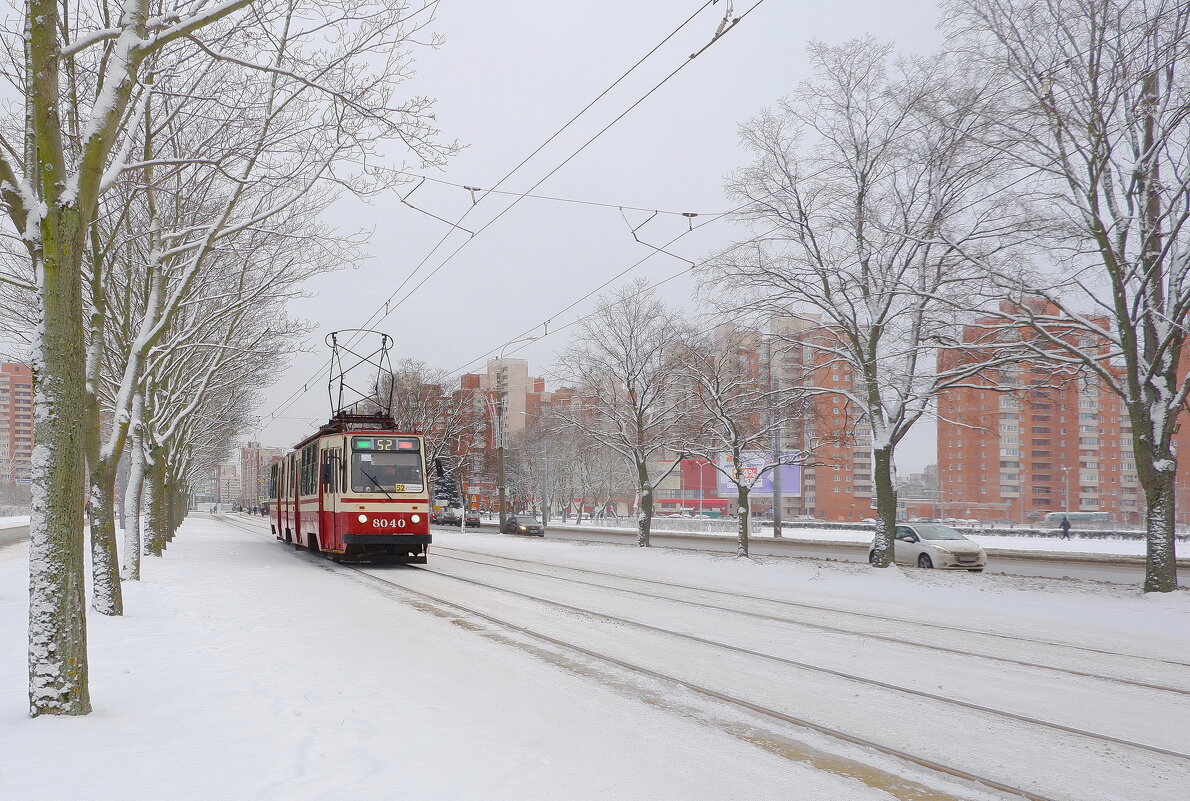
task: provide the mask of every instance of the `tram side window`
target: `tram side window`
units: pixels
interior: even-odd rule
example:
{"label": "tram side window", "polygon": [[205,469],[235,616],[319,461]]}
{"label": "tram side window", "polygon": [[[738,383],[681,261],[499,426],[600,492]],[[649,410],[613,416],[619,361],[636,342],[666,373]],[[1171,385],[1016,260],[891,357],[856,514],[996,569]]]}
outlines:
{"label": "tram side window", "polygon": [[306,496],[316,494],[318,479],[317,473],[318,457],[317,442],[309,444],[302,450],[301,457],[302,461],[301,472],[301,495]]}
{"label": "tram side window", "polygon": [[275,500],[277,497],[277,483],[279,464],[275,462],[270,466],[267,487],[267,497]]}

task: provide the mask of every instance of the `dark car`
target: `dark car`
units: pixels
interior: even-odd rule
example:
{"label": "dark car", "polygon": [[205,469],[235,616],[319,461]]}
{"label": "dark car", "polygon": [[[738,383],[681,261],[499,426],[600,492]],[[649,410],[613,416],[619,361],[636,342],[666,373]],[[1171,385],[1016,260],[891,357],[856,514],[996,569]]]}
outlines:
{"label": "dark car", "polygon": [[459,526],[460,521],[460,517],[455,509],[447,509],[441,513],[440,518],[438,522],[443,525]]}
{"label": "dark car", "polygon": [[517,534],[541,536],[544,537],[544,525],[531,514],[517,514],[507,518],[503,532],[507,534]]}
{"label": "dark car", "polygon": [[464,521],[466,527],[480,527],[480,516],[476,513],[470,513],[465,516]]}

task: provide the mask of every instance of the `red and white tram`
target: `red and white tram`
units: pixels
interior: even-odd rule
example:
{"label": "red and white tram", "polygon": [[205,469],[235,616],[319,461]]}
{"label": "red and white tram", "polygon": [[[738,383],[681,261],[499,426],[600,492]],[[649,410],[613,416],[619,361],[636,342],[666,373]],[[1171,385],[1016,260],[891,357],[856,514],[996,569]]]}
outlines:
{"label": "red and white tram", "polygon": [[335,560],[426,562],[430,537],[430,483],[424,458],[423,437],[419,434],[394,432],[390,418],[338,415],[316,433],[301,442],[271,466],[269,481],[273,535],[279,540],[329,555]]}

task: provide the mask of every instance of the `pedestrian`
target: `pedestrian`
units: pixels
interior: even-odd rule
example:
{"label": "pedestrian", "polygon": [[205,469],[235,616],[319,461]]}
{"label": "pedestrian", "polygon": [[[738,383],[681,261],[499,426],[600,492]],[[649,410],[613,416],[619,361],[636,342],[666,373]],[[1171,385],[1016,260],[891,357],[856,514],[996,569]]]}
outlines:
{"label": "pedestrian", "polygon": [[1069,532],[1070,532],[1071,525],[1067,517],[1064,515],[1059,525],[1059,527],[1062,531],[1061,539],[1067,540],[1071,539]]}

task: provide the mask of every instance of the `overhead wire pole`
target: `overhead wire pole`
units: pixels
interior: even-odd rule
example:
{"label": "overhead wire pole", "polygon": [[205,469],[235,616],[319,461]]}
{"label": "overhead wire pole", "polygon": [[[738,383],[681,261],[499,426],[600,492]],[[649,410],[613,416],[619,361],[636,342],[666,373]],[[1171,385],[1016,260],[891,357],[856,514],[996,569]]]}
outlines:
{"label": "overhead wire pole", "polygon": [[[729,20],[730,24],[721,26],[709,43],[691,55],[658,83],[589,139],[524,193],[519,194],[515,200],[467,238],[436,267],[395,304],[391,305],[392,300],[458,226],[457,222],[383,304],[383,315],[379,307],[362,326],[372,325],[384,319],[407,300],[422,286],[442,269],[473,240],[518,204],[531,192],[551,177],[675,76],[745,18],[766,1],[758,0],[755,4],[740,16]],[[660,43],[651,50],[595,99],[497,183],[499,185],[557,136],[576,119],[655,52],[706,8],[717,0],[709,0]],[[294,402],[302,393],[296,392],[277,409],[278,414]],[[479,201],[474,201],[459,219],[460,224]],[[471,193],[485,191],[477,187],[467,187]],[[313,375],[313,379],[320,375],[323,367]]]}
{"label": "overhead wire pole", "polygon": [[[483,190],[477,187],[465,187],[472,195],[472,203],[444,235],[406,277],[380,308],[369,317],[362,327],[366,328],[374,322],[385,319],[391,311],[389,305],[396,296],[472,212],[480,200],[500,186],[543,149],[551,143],[596,103],[609,93],[642,64],[681,31],[700,14],[718,0],[707,0],[702,5],[565,123],[507,173],[489,190]],[[537,187],[573,158],[675,74],[676,69],[652,90],[604,128],[536,184],[529,191]],[[523,199],[523,194],[479,230],[474,232],[454,251],[428,276],[410,291],[410,295],[436,273],[468,243]],[[305,393],[304,389],[289,395],[269,418],[273,419]],[[319,368],[303,386],[317,379],[329,364]],[[475,198],[475,192],[483,192],[479,199]],[[377,318],[383,307],[385,313]],[[713,43],[721,34],[717,33]],[[758,5],[765,0],[759,0]]]}

